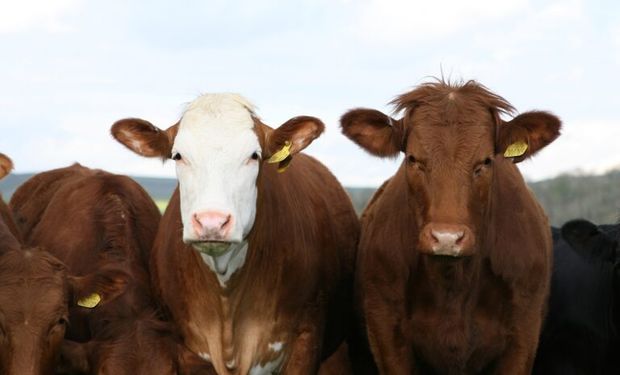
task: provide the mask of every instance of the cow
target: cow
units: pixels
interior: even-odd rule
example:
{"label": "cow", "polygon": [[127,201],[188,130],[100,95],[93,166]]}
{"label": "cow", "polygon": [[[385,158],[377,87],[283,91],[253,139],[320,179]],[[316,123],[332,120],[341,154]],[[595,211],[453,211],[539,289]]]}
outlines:
{"label": "cow", "polygon": [[377,110],[361,108],[350,110],[341,117],[342,133],[372,155],[393,158],[402,154],[404,158],[397,171],[376,193],[362,215],[362,231],[357,255],[355,290],[370,348],[379,372],[385,374],[439,373],[450,374],[493,373],[498,374],[526,374],[531,371],[548,293],[552,259],[552,246],[547,217],[514,164],[530,157],[559,136],[560,120],[551,113],[536,111],[521,114],[507,122],[501,116],[515,111],[507,101],[475,81],[453,82],[438,79],[422,84],[391,101],[401,118],[395,119]]}
{"label": "cow", "polygon": [[[4,202],[0,200],[1,205],[0,226],[0,373],[11,375],[29,375],[53,373],[56,361],[62,351],[64,334],[69,321],[68,312],[69,307],[82,303],[95,293],[100,297],[102,306],[112,301],[122,290],[126,276],[123,272],[112,268],[101,269],[92,274],[79,277],[70,274],[64,264],[51,254],[39,248],[23,248],[15,232],[15,227],[9,210]],[[4,155],[0,154],[0,179],[12,169],[12,162]]]}
{"label": "cow", "polygon": [[28,180],[15,191],[9,204],[26,246],[42,246],[66,265],[70,273],[79,276],[90,274],[101,268],[116,267],[130,276],[123,294],[110,303],[93,310],[96,300],[89,306],[75,306],[70,309],[70,324],[65,337],[78,342],[87,342],[110,321],[136,315],[153,305],[148,268],[148,254],[153,243],[160,218],[159,211],[150,197],[136,182],[125,176],[111,174],[105,171],[89,169],[78,164],[37,174]]}
{"label": "cow", "polygon": [[263,123],[248,100],[237,94],[203,94],[190,103],[177,123],[163,131],[143,119],[130,118],[117,121],[110,131],[118,141],[139,155],[174,160],[179,183],[162,218],[151,256],[152,283],[157,294],[180,329],[184,342],[190,349],[212,363],[218,374],[315,374],[321,361],[337,349],[350,327],[353,266],[360,225],[349,197],[333,175],[317,160],[300,152],[322,133],[325,127],[319,119],[307,116],[294,117],[275,129]]}
{"label": "cow", "polygon": [[561,229],[552,228],[554,243],[554,269],[552,277],[548,313],[544,323],[533,374],[613,374],[620,373],[620,336],[618,332],[620,325],[620,268],[618,258],[618,238],[620,238],[620,225],[604,225],[598,226],[586,220],[575,220],[565,223]]}
{"label": "cow", "polygon": [[[127,276],[124,271],[111,268],[100,269],[89,275],[79,277],[71,275],[64,264],[51,254],[39,248],[20,248],[15,239],[9,247],[4,241],[0,242],[0,373],[11,375],[41,375],[53,373],[60,355],[66,343],[63,338],[69,322],[69,309],[84,303],[94,294],[98,295],[102,307],[113,302],[116,297],[123,292]],[[6,226],[0,224],[0,238],[5,239],[4,232]]]}

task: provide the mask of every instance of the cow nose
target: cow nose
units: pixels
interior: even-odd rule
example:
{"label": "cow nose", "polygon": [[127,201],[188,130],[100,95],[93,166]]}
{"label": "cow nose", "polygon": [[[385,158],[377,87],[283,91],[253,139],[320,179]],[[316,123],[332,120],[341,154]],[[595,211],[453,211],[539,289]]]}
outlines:
{"label": "cow nose", "polygon": [[424,229],[422,235],[422,245],[427,252],[429,249],[431,254],[439,255],[460,256],[470,252],[473,242],[473,236],[470,229],[463,225],[437,225],[429,224]]}
{"label": "cow nose", "polygon": [[432,230],[431,235],[433,239],[433,251],[442,248],[453,248],[457,246],[461,243],[464,236],[464,232],[462,231],[455,232],[445,231]]}
{"label": "cow nose", "polygon": [[231,214],[224,213],[217,211],[205,211],[203,212],[195,213],[192,217],[192,224],[195,234],[199,239],[204,241],[215,240],[224,240],[228,237],[233,225],[233,219]]}

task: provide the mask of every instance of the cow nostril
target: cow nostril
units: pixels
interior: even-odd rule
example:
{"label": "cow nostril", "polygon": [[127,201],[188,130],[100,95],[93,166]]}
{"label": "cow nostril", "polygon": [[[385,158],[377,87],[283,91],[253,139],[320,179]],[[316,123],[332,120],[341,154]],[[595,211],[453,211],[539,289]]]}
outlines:
{"label": "cow nostril", "polygon": [[230,224],[231,220],[231,215],[229,215],[231,214],[227,215],[225,220],[221,226],[222,229],[226,227]]}
{"label": "cow nostril", "polygon": [[457,238],[456,239],[455,244],[459,245],[464,241],[465,237],[464,232],[459,232],[457,233],[456,234]]}

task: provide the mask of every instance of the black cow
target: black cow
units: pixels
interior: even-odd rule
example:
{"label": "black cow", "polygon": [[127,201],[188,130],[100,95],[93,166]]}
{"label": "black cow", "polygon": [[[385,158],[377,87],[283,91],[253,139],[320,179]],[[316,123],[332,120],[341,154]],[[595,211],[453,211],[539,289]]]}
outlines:
{"label": "black cow", "polygon": [[620,236],[620,224],[597,226],[585,220],[574,220],[565,224],[562,229],[552,228],[554,244],[554,265],[548,311],[541,337],[533,374],[620,374],[620,268],[618,258],[618,240]]}

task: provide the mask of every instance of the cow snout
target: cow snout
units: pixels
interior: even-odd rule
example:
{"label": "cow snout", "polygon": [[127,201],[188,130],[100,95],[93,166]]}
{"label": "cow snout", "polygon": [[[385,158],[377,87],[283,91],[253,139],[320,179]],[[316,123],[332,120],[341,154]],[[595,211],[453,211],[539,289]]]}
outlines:
{"label": "cow snout", "polygon": [[472,250],[474,243],[474,237],[471,230],[467,226],[463,225],[437,224],[427,224],[421,234],[421,248],[422,252],[434,255],[459,256],[471,255]]}
{"label": "cow snout", "polygon": [[202,212],[196,213],[192,216],[192,227],[197,238],[202,241],[222,241],[227,239],[233,227],[233,218],[231,214],[215,211],[206,211]]}

